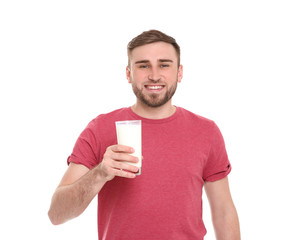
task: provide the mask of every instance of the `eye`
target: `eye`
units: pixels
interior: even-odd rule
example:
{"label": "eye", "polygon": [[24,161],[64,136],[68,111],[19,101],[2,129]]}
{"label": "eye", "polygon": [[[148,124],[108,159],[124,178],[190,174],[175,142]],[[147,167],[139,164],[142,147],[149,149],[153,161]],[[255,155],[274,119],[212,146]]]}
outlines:
{"label": "eye", "polygon": [[148,68],[148,65],[138,65],[140,66],[138,67],[143,69]]}
{"label": "eye", "polygon": [[161,68],[165,68],[170,66],[167,64],[163,64],[162,63]]}

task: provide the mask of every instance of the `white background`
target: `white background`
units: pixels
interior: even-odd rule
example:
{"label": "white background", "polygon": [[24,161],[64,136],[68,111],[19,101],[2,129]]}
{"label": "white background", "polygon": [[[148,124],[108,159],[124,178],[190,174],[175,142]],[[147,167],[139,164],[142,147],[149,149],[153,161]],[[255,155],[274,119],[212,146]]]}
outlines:
{"label": "white background", "polygon": [[[232,195],[238,211],[241,225],[242,239],[254,240],[263,239],[292,239],[291,228],[291,180],[292,118],[291,113],[292,47],[292,10],[290,1],[261,1],[257,0],[233,1],[129,1],[71,1],[53,0],[49,1],[33,0],[22,1],[4,0],[0,3],[0,85],[1,122],[0,127],[1,194],[0,214],[1,222],[0,239],[97,239],[96,216],[96,198],[81,216],[61,226],[52,226],[47,216],[51,197],[67,167],[66,161],[78,136],[90,120],[102,113],[134,104],[135,98],[125,76],[125,68],[127,63],[126,46],[131,39],[145,30],[158,29],[176,38],[182,49],[182,63],[184,67],[184,78],[177,91],[173,103],[215,121],[223,133],[233,170],[229,176]],[[205,240],[215,239],[207,200],[204,195],[204,217],[208,233]]]}

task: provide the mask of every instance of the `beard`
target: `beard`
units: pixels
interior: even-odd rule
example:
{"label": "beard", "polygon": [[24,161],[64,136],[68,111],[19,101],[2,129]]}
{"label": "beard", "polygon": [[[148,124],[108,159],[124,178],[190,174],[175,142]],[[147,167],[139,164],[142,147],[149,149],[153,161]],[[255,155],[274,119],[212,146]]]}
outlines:
{"label": "beard", "polygon": [[134,93],[139,100],[146,105],[153,108],[162,106],[163,105],[169,101],[173,96],[176,91],[177,87],[177,80],[176,83],[172,86],[169,87],[164,95],[162,96],[158,93],[147,94],[147,95],[143,93],[143,87],[140,89],[137,87],[135,83],[132,83],[132,88]]}

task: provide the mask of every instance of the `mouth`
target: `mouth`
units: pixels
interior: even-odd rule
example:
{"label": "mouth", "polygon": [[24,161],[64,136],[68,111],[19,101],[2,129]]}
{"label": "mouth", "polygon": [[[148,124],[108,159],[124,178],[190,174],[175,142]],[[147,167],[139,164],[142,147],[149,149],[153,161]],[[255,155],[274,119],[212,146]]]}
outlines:
{"label": "mouth", "polygon": [[159,92],[166,86],[162,85],[145,85],[145,87],[148,91],[153,92]]}

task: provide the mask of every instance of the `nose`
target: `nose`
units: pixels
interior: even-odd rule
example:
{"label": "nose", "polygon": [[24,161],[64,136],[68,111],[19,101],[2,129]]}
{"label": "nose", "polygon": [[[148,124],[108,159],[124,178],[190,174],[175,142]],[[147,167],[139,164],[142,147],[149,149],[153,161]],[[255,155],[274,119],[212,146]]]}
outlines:
{"label": "nose", "polygon": [[149,72],[148,79],[154,82],[158,82],[161,78],[160,72],[159,69],[155,68],[151,68],[151,71]]}

